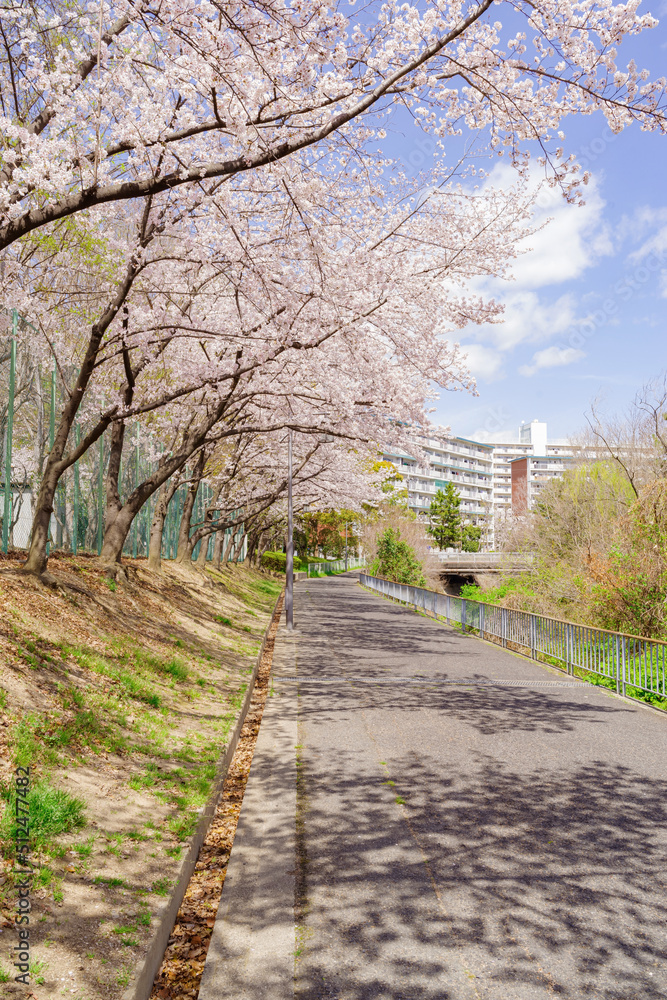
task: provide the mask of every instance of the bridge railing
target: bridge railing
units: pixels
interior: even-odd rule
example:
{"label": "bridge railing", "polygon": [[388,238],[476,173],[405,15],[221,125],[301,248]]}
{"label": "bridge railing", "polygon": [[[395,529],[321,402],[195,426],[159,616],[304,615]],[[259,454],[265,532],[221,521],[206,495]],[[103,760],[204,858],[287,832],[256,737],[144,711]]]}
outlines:
{"label": "bridge railing", "polygon": [[435,553],[442,563],[480,563],[484,565],[527,564],[531,563],[535,557],[529,553],[489,552],[467,552],[456,550],[442,550]]}
{"label": "bridge railing", "polygon": [[347,571],[365,565],[366,561],[365,557],[348,556],[347,562],[345,559],[324,561],[308,564],[307,573],[307,577],[316,576],[322,574],[333,574]]}
{"label": "bridge railing", "polygon": [[534,659],[560,666],[569,673],[616,690],[619,694],[651,700],[651,696],[667,699],[667,642],[607,630],[453,596],[390,581],[361,573],[359,579],[364,586],[402,603],[407,604],[485,639],[530,656]]}

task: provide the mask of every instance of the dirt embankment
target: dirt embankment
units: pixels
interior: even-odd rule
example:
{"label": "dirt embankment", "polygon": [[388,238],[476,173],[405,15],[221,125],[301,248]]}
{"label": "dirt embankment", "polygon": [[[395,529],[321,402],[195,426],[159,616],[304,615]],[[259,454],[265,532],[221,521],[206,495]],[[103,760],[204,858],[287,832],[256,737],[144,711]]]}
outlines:
{"label": "dirt embankment", "polygon": [[238,567],[203,575],[168,563],[160,575],[149,573],[142,561],[129,561],[130,583],[110,582],[92,558],[56,558],[49,565],[58,585],[54,590],[19,574],[17,561],[0,561],[0,833],[2,854],[0,873],[0,990],[3,996],[26,996],[26,987],[15,983],[14,955],[18,893],[14,868],[15,767],[30,767],[30,832],[35,870],[31,890],[30,937],[30,990],[37,999],[66,995],[85,1000],[119,997],[130,983],[147,949],[156,912],[169,894],[185,847],[209,794],[218,763],[236,721],[264,633],[281,586],[274,578]]}

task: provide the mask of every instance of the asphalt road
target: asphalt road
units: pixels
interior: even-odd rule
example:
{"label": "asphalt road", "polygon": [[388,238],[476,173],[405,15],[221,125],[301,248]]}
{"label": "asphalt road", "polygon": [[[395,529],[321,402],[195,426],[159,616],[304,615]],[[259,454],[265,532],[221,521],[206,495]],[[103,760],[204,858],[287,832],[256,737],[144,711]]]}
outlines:
{"label": "asphalt road", "polygon": [[298,916],[295,994],[300,1000],[542,1000],[551,996],[578,1000],[656,1000],[667,995],[667,718],[599,689],[581,684],[361,590],[354,576],[307,581],[295,587],[296,682],[284,668],[276,672],[277,691],[298,691]]}

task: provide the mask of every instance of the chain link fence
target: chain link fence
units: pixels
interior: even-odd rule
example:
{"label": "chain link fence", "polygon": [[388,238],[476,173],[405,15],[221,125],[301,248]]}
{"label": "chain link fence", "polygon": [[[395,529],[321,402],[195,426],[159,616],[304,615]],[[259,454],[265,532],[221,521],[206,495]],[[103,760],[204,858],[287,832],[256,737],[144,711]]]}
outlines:
{"label": "chain link fence", "polygon": [[[30,349],[30,343],[40,332],[15,311],[0,311],[0,435],[2,463],[0,475],[0,539],[3,552],[28,549],[30,542],[34,508],[46,459],[53,444],[58,417],[65,393],[63,379],[69,381],[75,374],[74,368],[64,373],[55,363],[46,365]],[[49,548],[66,551],[99,553],[102,549],[106,500],[105,475],[109,459],[108,435],[103,435],[62,477],[56,493],[49,531]],[[158,459],[148,454],[139,437],[139,427],[128,427],[119,477],[120,498],[123,503],[138,485],[156,469]],[[179,528],[188,489],[186,482],[176,490],[170,502],[163,532],[162,558],[176,558]],[[136,557],[147,556],[155,498],[151,498],[135,517],[123,550],[125,555]],[[214,493],[208,483],[201,482],[190,524],[200,525]],[[224,544],[234,534],[234,548],[244,527],[240,525],[226,530]],[[80,422],[73,427],[73,440],[76,445],[88,428]],[[204,542],[208,547],[208,559],[212,556],[214,537],[212,533]],[[244,539],[236,560],[245,559],[247,543]],[[195,559],[202,545],[198,542],[194,552]]]}

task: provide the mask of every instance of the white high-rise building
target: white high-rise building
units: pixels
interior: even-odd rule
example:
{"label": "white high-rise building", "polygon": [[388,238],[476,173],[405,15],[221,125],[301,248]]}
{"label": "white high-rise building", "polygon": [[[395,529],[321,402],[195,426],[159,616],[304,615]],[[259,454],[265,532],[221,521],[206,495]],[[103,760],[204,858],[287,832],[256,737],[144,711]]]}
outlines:
{"label": "white high-rise building", "polygon": [[419,439],[419,444],[428,457],[428,465],[420,464],[415,456],[399,450],[386,450],[382,458],[391,462],[404,477],[408,495],[408,504],[414,512],[426,519],[431,503],[437,490],[443,488],[450,482],[454,484],[461,499],[460,512],[466,523],[481,526],[486,548],[490,540],[487,536],[492,524],[493,495],[492,480],[493,476],[492,445],[449,435],[435,429]]}
{"label": "white high-rise building", "polygon": [[394,464],[405,480],[410,508],[426,520],[435,492],[450,482],[455,485],[461,498],[460,512],[466,522],[481,526],[483,547],[487,550],[494,548],[496,529],[509,514],[520,515],[532,506],[541,489],[550,479],[562,475],[573,455],[572,448],[562,443],[549,445],[547,434],[547,424],[536,419],[520,426],[517,441],[485,443],[470,440],[434,430],[416,439],[428,457],[428,466],[421,465],[414,456],[398,450],[387,450],[382,457]]}

